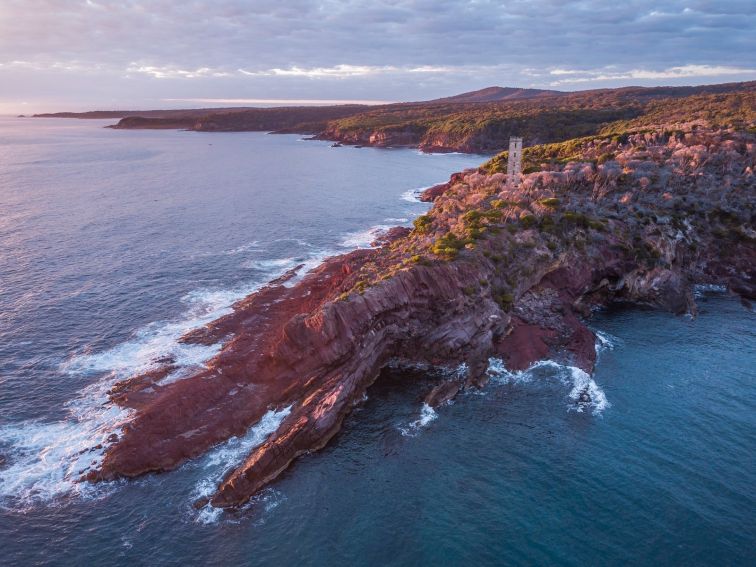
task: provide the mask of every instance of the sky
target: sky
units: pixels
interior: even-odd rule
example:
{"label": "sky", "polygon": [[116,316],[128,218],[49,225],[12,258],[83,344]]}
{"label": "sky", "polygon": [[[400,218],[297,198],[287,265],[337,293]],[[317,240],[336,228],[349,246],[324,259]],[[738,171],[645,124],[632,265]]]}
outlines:
{"label": "sky", "polygon": [[573,90],[633,85],[673,85],[719,83],[756,79],[756,0],[706,1],[587,0],[579,1],[533,0],[501,1],[473,0],[309,0],[151,0],[0,0],[0,114],[68,110],[171,108],[335,101],[371,102],[425,100],[495,85]]}

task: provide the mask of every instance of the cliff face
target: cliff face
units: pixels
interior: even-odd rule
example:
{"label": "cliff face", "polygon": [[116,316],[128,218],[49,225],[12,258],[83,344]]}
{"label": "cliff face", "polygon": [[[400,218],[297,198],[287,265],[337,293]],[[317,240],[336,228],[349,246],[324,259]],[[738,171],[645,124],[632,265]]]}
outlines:
{"label": "cliff face", "polygon": [[[494,166],[458,174],[427,196],[435,201],[429,214],[417,218],[413,232],[395,231],[382,241],[382,247],[331,258],[297,282],[293,272],[237,303],[232,314],[184,336],[186,342],[224,345],[203,371],[167,383],[164,379],[177,371],[171,361],[156,362],[154,370],[118,384],[112,391],[112,402],[136,410],[120,437],[109,446],[100,470],[89,475],[91,481],[169,470],[231,436],[241,435],[270,409],[291,409],[279,428],[220,483],[209,503],[220,508],[239,505],[274,478],[301,454],[323,447],[338,430],[342,421],[387,363],[425,363],[449,368],[464,367],[428,392],[427,403],[437,406],[463,389],[483,386],[490,357],[501,357],[510,369],[523,369],[546,357],[591,371],[595,360],[595,337],[583,322],[593,307],[615,302],[641,304],[680,313],[696,311],[691,287],[696,283],[724,284],[747,300],[754,298],[756,255],[753,209],[756,192],[756,136],[740,132],[690,128],[673,133],[658,131],[630,135],[624,141],[592,140],[577,148],[586,161],[543,163],[538,171],[525,176],[519,188],[508,188]],[[599,166],[592,155],[612,153]]]}

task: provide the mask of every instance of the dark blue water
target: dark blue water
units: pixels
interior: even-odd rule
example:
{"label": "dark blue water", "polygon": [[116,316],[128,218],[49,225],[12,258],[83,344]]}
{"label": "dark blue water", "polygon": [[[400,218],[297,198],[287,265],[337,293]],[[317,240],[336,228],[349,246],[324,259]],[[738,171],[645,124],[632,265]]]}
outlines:
{"label": "dark blue water", "polygon": [[420,400],[433,380],[432,373],[386,371],[328,448],[302,459],[242,511],[219,514],[197,513],[190,503],[275,426],[275,415],[235,440],[169,474],[92,488],[71,482],[78,469],[99,458],[97,452],[77,453],[92,446],[126,415],[101,404],[108,384],[171,351],[186,365],[199,364],[214,352],[212,348],[180,347],[174,340],[186,329],[223,313],[232,301],[289,267],[369,242],[368,228],[411,221],[425,206],[401,197],[409,190],[443,180],[449,173],[481,162],[478,156],[424,156],[412,151],[340,148],[287,136],[109,131],[94,122],[4,120],[0,127],[0,565],[174,564],[225,565],[449,564],[556,565],[752,565],[756,543],[756,381],[756,327],[753,314],[722,294],[702,295],[696,320],[640,310],[599,313],[591,323],[605,337],[592,387],[599,403],[578,413],[570,395],[587,378],[568,368],[545,364],[517,376],[501,372],[493,361],[491,383],[483,392],[466,394],[435,414],[423,410]]}

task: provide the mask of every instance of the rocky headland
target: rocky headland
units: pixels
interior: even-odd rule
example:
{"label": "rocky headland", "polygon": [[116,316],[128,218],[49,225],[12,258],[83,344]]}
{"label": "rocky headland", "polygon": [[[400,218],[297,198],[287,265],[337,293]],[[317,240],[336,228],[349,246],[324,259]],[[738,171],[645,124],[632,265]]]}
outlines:
{"label": "rocky headland", "polygon": [[412,229],[394,228],[372,248],[334,257],[303,276],[294,270],[236,304],[232,313],[182,337],[186,343],[222,344],[221,350],[202,370],[167,381],[179,370],[171,359],[156,361],[152,370],[119,383],[111,391],[111,403],[132,409],[131,420],[109,441],[103,462],[86,479],[100,481],[171,470],[231,437],[242,435],[270,410],[289,410],[279,427],[220,482],[214,494],[197,506],[233,507],[244,503],[300,456],[323,447],[339,430],[342,422],[387,364],[427,364],[450,370],[425,397],[431,407],[445,403],[463,389],[484,387],[490,358],[502,359],[509,370],[521,370],[547,358],[592,372],[596,354],[594,333],[585,324],[593,309],[611,304],[637,305],[696,315],[695,284],[723,285],[747,304],[756,297],[756,233],[753,225],[756,190],[756,134],[747,128],[723,128],[700,122],[642,126],[620,134],[591,136],[562,143],[527,147],[524,157],[525,174],[516,188],[505,184],[506,152],[476,169],[458,173],[424,194],[433,204],[428,213],[417,218]]}

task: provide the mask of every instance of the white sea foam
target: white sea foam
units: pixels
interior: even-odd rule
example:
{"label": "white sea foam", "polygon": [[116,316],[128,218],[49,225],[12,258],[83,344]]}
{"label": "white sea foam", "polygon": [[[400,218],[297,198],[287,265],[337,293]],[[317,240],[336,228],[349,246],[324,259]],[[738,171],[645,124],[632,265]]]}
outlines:
{"label": "white sea foam", "polygon": [[66,495],[93,496],[106,493],[114,484],[93,484],[77,482],[80,477],[101,464],[109,434],[120,433],[121,428],[130,418],[133,413],[108,403],[107,393],[114,383],[123,378],[155,367],[159,358],[170,355],[183,368],[201,366],[219,351],[220,345],[187,345],[177,342],[184,333],[230,312],[232,304],[255,290],[260,285],[250,285],[231,290],[196,290],[181,298],[187,308],[182,318],[172,321],[158,321],[138,330],[131,339],[104,351],[77,355],[61,365],[61,372],[76,374],[103,374],[103,378],[83,390],[65,405],[69,415],[63,421],[49,422],[33,420],[9,424],[0,428],[0,447],[10,463],[0,473],[0,501],[5,505],[22,508],[35,502],[50,501]]}
{"label": "white sea foam", "polygon": [[[495,358],[490,358],[487,372],[492,381],[501,383],[514,384],[526,384],[534,381],[538,370],[548,369],[550,377],[557,378],[563,385],[571,387],[567,395],[569,401],[567,410],[582,413],[587,407],[595,415],[599,415],[611,405],[608,401],[604,392],[591,376],[581,369],[573,366],[560,364],[551,360],[539,361],[524,371],[512,372],[507,370],[502,360]],[[591,400],[582,402],[581,397],[585,392]]]}
{"label": "white sea foam", "polygon": [[281,258],[262,260],[250,260],[242,264],[242,268],[251,269],[266,271],[277,269],[289,269],[297,263],[298,259],[293,257]]}
{"label": "white sea foam", "polygon": [[[568,394],[574,404],[570,409],[581,413],[587,408],[591,410],[594,415],[600,415],[610,405],[603,391],[588,373],[576,367],[565,367],[569,370],[570,380],[572,383],[572,388]],[[582,402],[581,397],[586,393],[590,401]]]}
{"label": "white sea foam", "polygon": [[620,343],[620,339],[610,334],[603,331],[594,330],[593,331],[596,337],[595,349],[598,356],[602,352],[609,350],[614,350]]}
{"label": "white sea foam", "polygon": [[716,293],[727,293],[727,286],[723,285],[713,284],[698,284],[693,287],[694,298],[700,298],[707,294]]}
{"label": "white sea foam", "polygon": [[247,243],[235,248],[223,252],[224,255],[234,255],[246,253],[259,247],[259,241],[253,241],[248,243]]}
{"label": "white sea foam", "polygon": [[406,191],[401,194],[401,198],[405,201],[412,203],[424,203],[420,201],[419,196],[424,190],[428,189],[433,186],[431,186],[410,189]]}
{"label": "white sea foam", "polygon": [[296,238],[292,238],[286,237],[288,238],[284,238],[274,239],[273,242],[293,242],[303,247],[312,248],[314,247],[314,245],[302,239]]}
{"label": "white sea foam", "polygon": [[421,409],[419,418],[409,423],[407,427],[400,427],[399,430],[403,436],[412,437],[416,436],[420,430],[428,426],[433,421],[438,418],[438,414],[431,406],[426,403],[423,403]]}
{"label": "white sea foam", "polygon": [[86,396],[101,392],[85,391],[81,397],[68,404],[69,418],[58,422],[26,421],[0,427],[0,445],[8,447],[7,453],[10,464],[0,472],[0,505],[15,509],[24,509],[37,502],[49,502],[66,495],[77,495],[83,497],[97,497],[108,493],[114,484],[78,482],[81,476],[100,465],[108,435],[120,432],[120,426],[129,419],[130,412],[114,406],[89,404]]}
{"label": "white sea foam", "polygon": [[409,222],[409,218],[402,218],[404,217],[396,218],[391,217],[384,219],[384,222],[393,223],[405,223]]}
{"label": "white sea foam", "polygon": [[290,288],[294,286],[305,276],[314,269],[321,265],[326,258],[343,253],[334,251],[332,250],[324,249],[313,253],[301,261],[302,267],[297,272],[295,276],[283,283],[284,286]]}
{"label": "white sea foam", "polygon": [[383,232],[393,227],[389,225],[375,225],[366,230],[350,233],[344,238],[340,244],[340,246],[348,248],[369,248],[374,240]]}
{"label": "white sea foam", "polygon": [[[282,422],[289,414],[291,410],[290,406],[279,411],[269,410],[255,426],[251,427],[243,437],[234,437],[218,446],[208,453],[202,460],[203,477],[196,483],[191,496],[193,501],[211,496],[216,490],[219,483],[228,472],[234,468],[256,447],[263,443],[270,435],[276,431]],[[217,522],[222,514],[222,509],[213,507],[208,503],[197,512],[196,521],[205,524]]]}
{"label": "white sea foam", "polygon": [[182,318],[171,321],[159,321],[149,324],[135,332],[132,338],[109,349],[94,353],[84,353],[73,357],[62,365],[62,371],[77,374],[86,374],[112,372],[118,378],[145,371],[156,366],[155,360],[170,355],[178,366],[192,366],[201,365],[219,351],[221,345],[191,345],[179,343],[178,339],[189,330],[199,327],[221,316],[231,312],[232,304],[255,290],[260,285],[255,285],[231,290],[196,290],[185,295],[181,301],[188,307]]}

